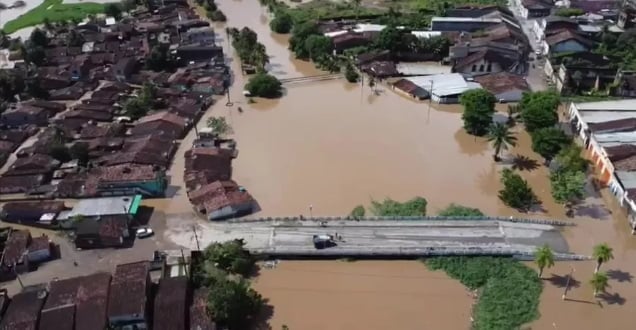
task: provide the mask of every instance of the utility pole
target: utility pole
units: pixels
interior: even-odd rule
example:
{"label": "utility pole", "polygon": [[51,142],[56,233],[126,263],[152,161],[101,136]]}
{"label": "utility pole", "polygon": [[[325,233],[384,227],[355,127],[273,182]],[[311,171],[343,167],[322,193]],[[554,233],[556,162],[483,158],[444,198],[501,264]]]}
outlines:
{"label": "utility pole", "polygon": [[231,103],[230,91],[229,86],[226,93],[227,95],[227,99],[226,106],[228,106],[228,107],[233,105],[232,101]]}
{"label": "utility pole", "polygon": [[571,280],[573,275],[573,272],[575,272],[575,268],[572,266],[571,265],[571,270],[568,276],[565,287],[562,297],[562,300],[565,300],[568,292],[569,291],[570,283]]}
{"label": "utility pole", "polygon": [[201,251],[200,247],[198,237],[196,230],[196,226],[194,225],[193,224],[192,228],[194,235],[195,240],[197,248],[197,250]]}

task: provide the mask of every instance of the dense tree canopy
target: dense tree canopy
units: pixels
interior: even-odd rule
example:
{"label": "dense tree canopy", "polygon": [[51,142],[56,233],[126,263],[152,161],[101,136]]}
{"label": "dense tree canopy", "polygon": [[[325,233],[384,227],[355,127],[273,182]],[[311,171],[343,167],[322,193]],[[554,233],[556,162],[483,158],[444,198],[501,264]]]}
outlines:
{"label": "dense tree canopy", "polygon": [[307,59],[311,56],[305,47],[305,43],[306,39],[313,35],[321,35],[318,26],[315,22],[311,21],[307,21],[300,24],[295,25],[292,30],[292,35],[289,41],[289,49],[294,52],[297,58],[302,59]]}
{"label": "dense tree canopy", "polygon": [[247,329],[249,324],[253,321],[254,317],[258,314],[264,304],[264,300],[261,295],[250,287],[248,282],[242,279],[236,280],[225,279],[217,282],[209,287],[208,303],[208,307],[216,322],[225,325],[231,330],[238,330]]}
{"label": "dense tree canopy", "polygon": [[325,36],[319,35],[311,35],[305,40],[304,47],[305,51],[307,52],[308,56],[312,61],[317,62],[322,58],[331,54],[333,47],[331,39]]}
{"label": "dense tree canopy", "polygon": [[578,171],[559,171],[551,174],[550,178],[553,198],[559,203],[564,204],[569,207],[572,204],[584,197],[585,191],[586,178],[585,173]]}
{"label": "dense tree canopy", "polygon": [[255,260],[251,254],[244,247],[246,243],[242,240],[233,240],[220,243],[213,243],[204,250],[205,259],[214,263],[215,267],[232,274],[238,274],[247,277],[254,268]]}
{"label": "dense tree canopy", "polygon": [[30,36],[29,41],[30,45],[34,46],[45,47],[48,45],[48,38],[45,31],[42,30],[38,28],[35,28],[32,32]]}
{"label": "dense tree canopy", "polygon": [[582,147],[572,143],[560,151],[555,158],[557,166],[557,171],[565,171],[584,172],[588,169],[589,161],[582,157],[583,151]]}
{"label": "dense tree canopy", "polygon": [[269,61],[265,46],[257,40],[257,33],[247,27],[245,27],[240,30],[234,29],[230,29],[230,32],[232,40],[232,44],[236,51],[239,57],[243,63],[256,66],[259,70],[264,71],[265,66]]}
{"label": "dense tree canopy", "polygon": [[208,118],[206,123],[208,127],[212,128],[213,133],[217,136],[222,137],[232,133],[232,128],[228,122],[227,121],[225,117],[211,117],[209,118]]}
{"label": "dense tree canopy", "polygon": [[122,9],[121,4],[115,3],[109,3],[104,6],[104,13],[108,16],[115,18],[116,20],[120,20],[122,16]]}
{"label": "dense tree canopy", "polygon": [[495,107],[496,98],[488,91],[481,89],[473,89],[475,90],[470,90],[461,95],[460,102],[464,107],[462,118],[464,122],[464,128],[469,134],[481,136],[486,134],[492,122],[492,117],[495,112]]}

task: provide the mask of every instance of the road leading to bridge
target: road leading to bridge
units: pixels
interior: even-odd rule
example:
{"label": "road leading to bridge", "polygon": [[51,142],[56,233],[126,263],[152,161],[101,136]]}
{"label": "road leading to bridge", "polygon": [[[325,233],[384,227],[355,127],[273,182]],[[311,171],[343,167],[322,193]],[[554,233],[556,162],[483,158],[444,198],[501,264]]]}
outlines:
{"label": "road leading to bridge", "polygon": [[[568,248],[558,228],[550,225],[513,223],[504,221],[478,220],[467,221],[461,220],[439,221],[331,221],[323,223],[312,221],[279,221],[195,223],[176,218],[168,220],[168,229],[164,235],[176,244],[189,248],[196,248],[193,227],[195,227],[200,245],[205,246],[214,241],[218,242],[240,238],[245,239],[250,250],[255,253],[281,257],[305,257],[309,256],[340,257],[370,257],[387,258],[453,254],[522,255],[530,256],[538,245],[548,244],[559,253],[558,257],[566,259],[576,258],[567,254]],[[312,240],[313,235],[326,234],[335,236],[336,232],[343,239],[334,247],[318,250],[314,248]]]}

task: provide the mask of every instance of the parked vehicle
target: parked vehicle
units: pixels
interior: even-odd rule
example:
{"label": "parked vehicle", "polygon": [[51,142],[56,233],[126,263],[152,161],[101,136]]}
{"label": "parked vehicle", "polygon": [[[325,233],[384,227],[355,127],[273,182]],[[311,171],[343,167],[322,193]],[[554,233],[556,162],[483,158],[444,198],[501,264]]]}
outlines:
{"label": "parked vehicle", "polygon": [[139,238],[146,238],[151,236],[155,234],[154,233],[152,229],[147,227],[141,227],[143,228],[138,228],[136,231],[136,237]]}

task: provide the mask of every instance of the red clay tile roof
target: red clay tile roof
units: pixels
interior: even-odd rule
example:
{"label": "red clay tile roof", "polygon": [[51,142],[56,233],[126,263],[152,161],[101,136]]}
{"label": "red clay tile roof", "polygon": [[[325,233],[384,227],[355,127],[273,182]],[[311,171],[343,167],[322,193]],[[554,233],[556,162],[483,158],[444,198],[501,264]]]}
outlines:
{"label": "red clay tile roof", "polygon": [[38,325],[38,320],[42,306],[46,298],[46,290],[33,290],[16,294],[12,300],[0,323],[0,330],[36,330]]}
{"label": "red clay tile roof", "polygon": [[2,265],[6,267],[12,267],[16,264],[20,264],[24,261],[25,255],[24,255],[27,250],[28,243],[31,236],[29,230],[18,230],[12,231],[6,242],[2,260]]}
{"label": "red clay tile roof", "polygon": [[110,298],[108,302],[108,309],[107,316],[113,317],[137,314],[142,316],[146,314],[146,309],[148,289],[150,283],[148,283],[149,262],[145,261],[117,265],[110,288]]}
{"label": "red clay tile roof", "polygon": [[253,201],[252,197],[248,192],[239,191],[238,186],[234,181],[216,181],[203,186],[196,190],[189,192],[188,195],[192,203],[198,206],[199,209],[205,209],[207,214],[228,206],[231,206]]}
{"label": "red clay tile roof", "polygon": [[159,283],[159,287],[155,298],[154,309],[154,318],[153,329],[158,330],[185,330],[186,326],[187,296],[188,298],[188,278],[183,275],[178,277],[169,277],[161,279]]}
{"label": "red clay tile roof", "polygon": [[19,158],[11,165],[9,169],[5,174],[6,176],[13,175],[21,175],[44,174],[50,173],[60,165],[60,162],[47,155],[40,154],[36,154],[29,157]]}
{"label": "red clay tile roof", "polygon": [[42,236],[37,237],[33,237],[30,244],[29,243],[28,250],[29,252],[33,252],[43,250],[49,250],[50,248],[50,242],[49,237],[43,234],[42,235]]}
{"label": "red clay tile roof", "polygon": [[506,72],[499,72],[501,73],[489,74],[475,77],[474,80],[481,84],[483,88],[487,90],[491,93],[496,95],[505,92],[516,89],[523,91],[529,91],[530,89],[525,79],[518,75]]}
{"label": "red clay tile roof", "polygon": [[614,165],[615,170],[626,171],[636,171],[636,155],[633,155],[626,158],[616,161],[613,162],[613,167]]}
{"label": "red clay tile roof", "polygon": [[44,175],[40,174],[34,174],[36,175],[14,176],[4,176],[0,177],[0,194],[24,193],[41,185],[44,180]]}

